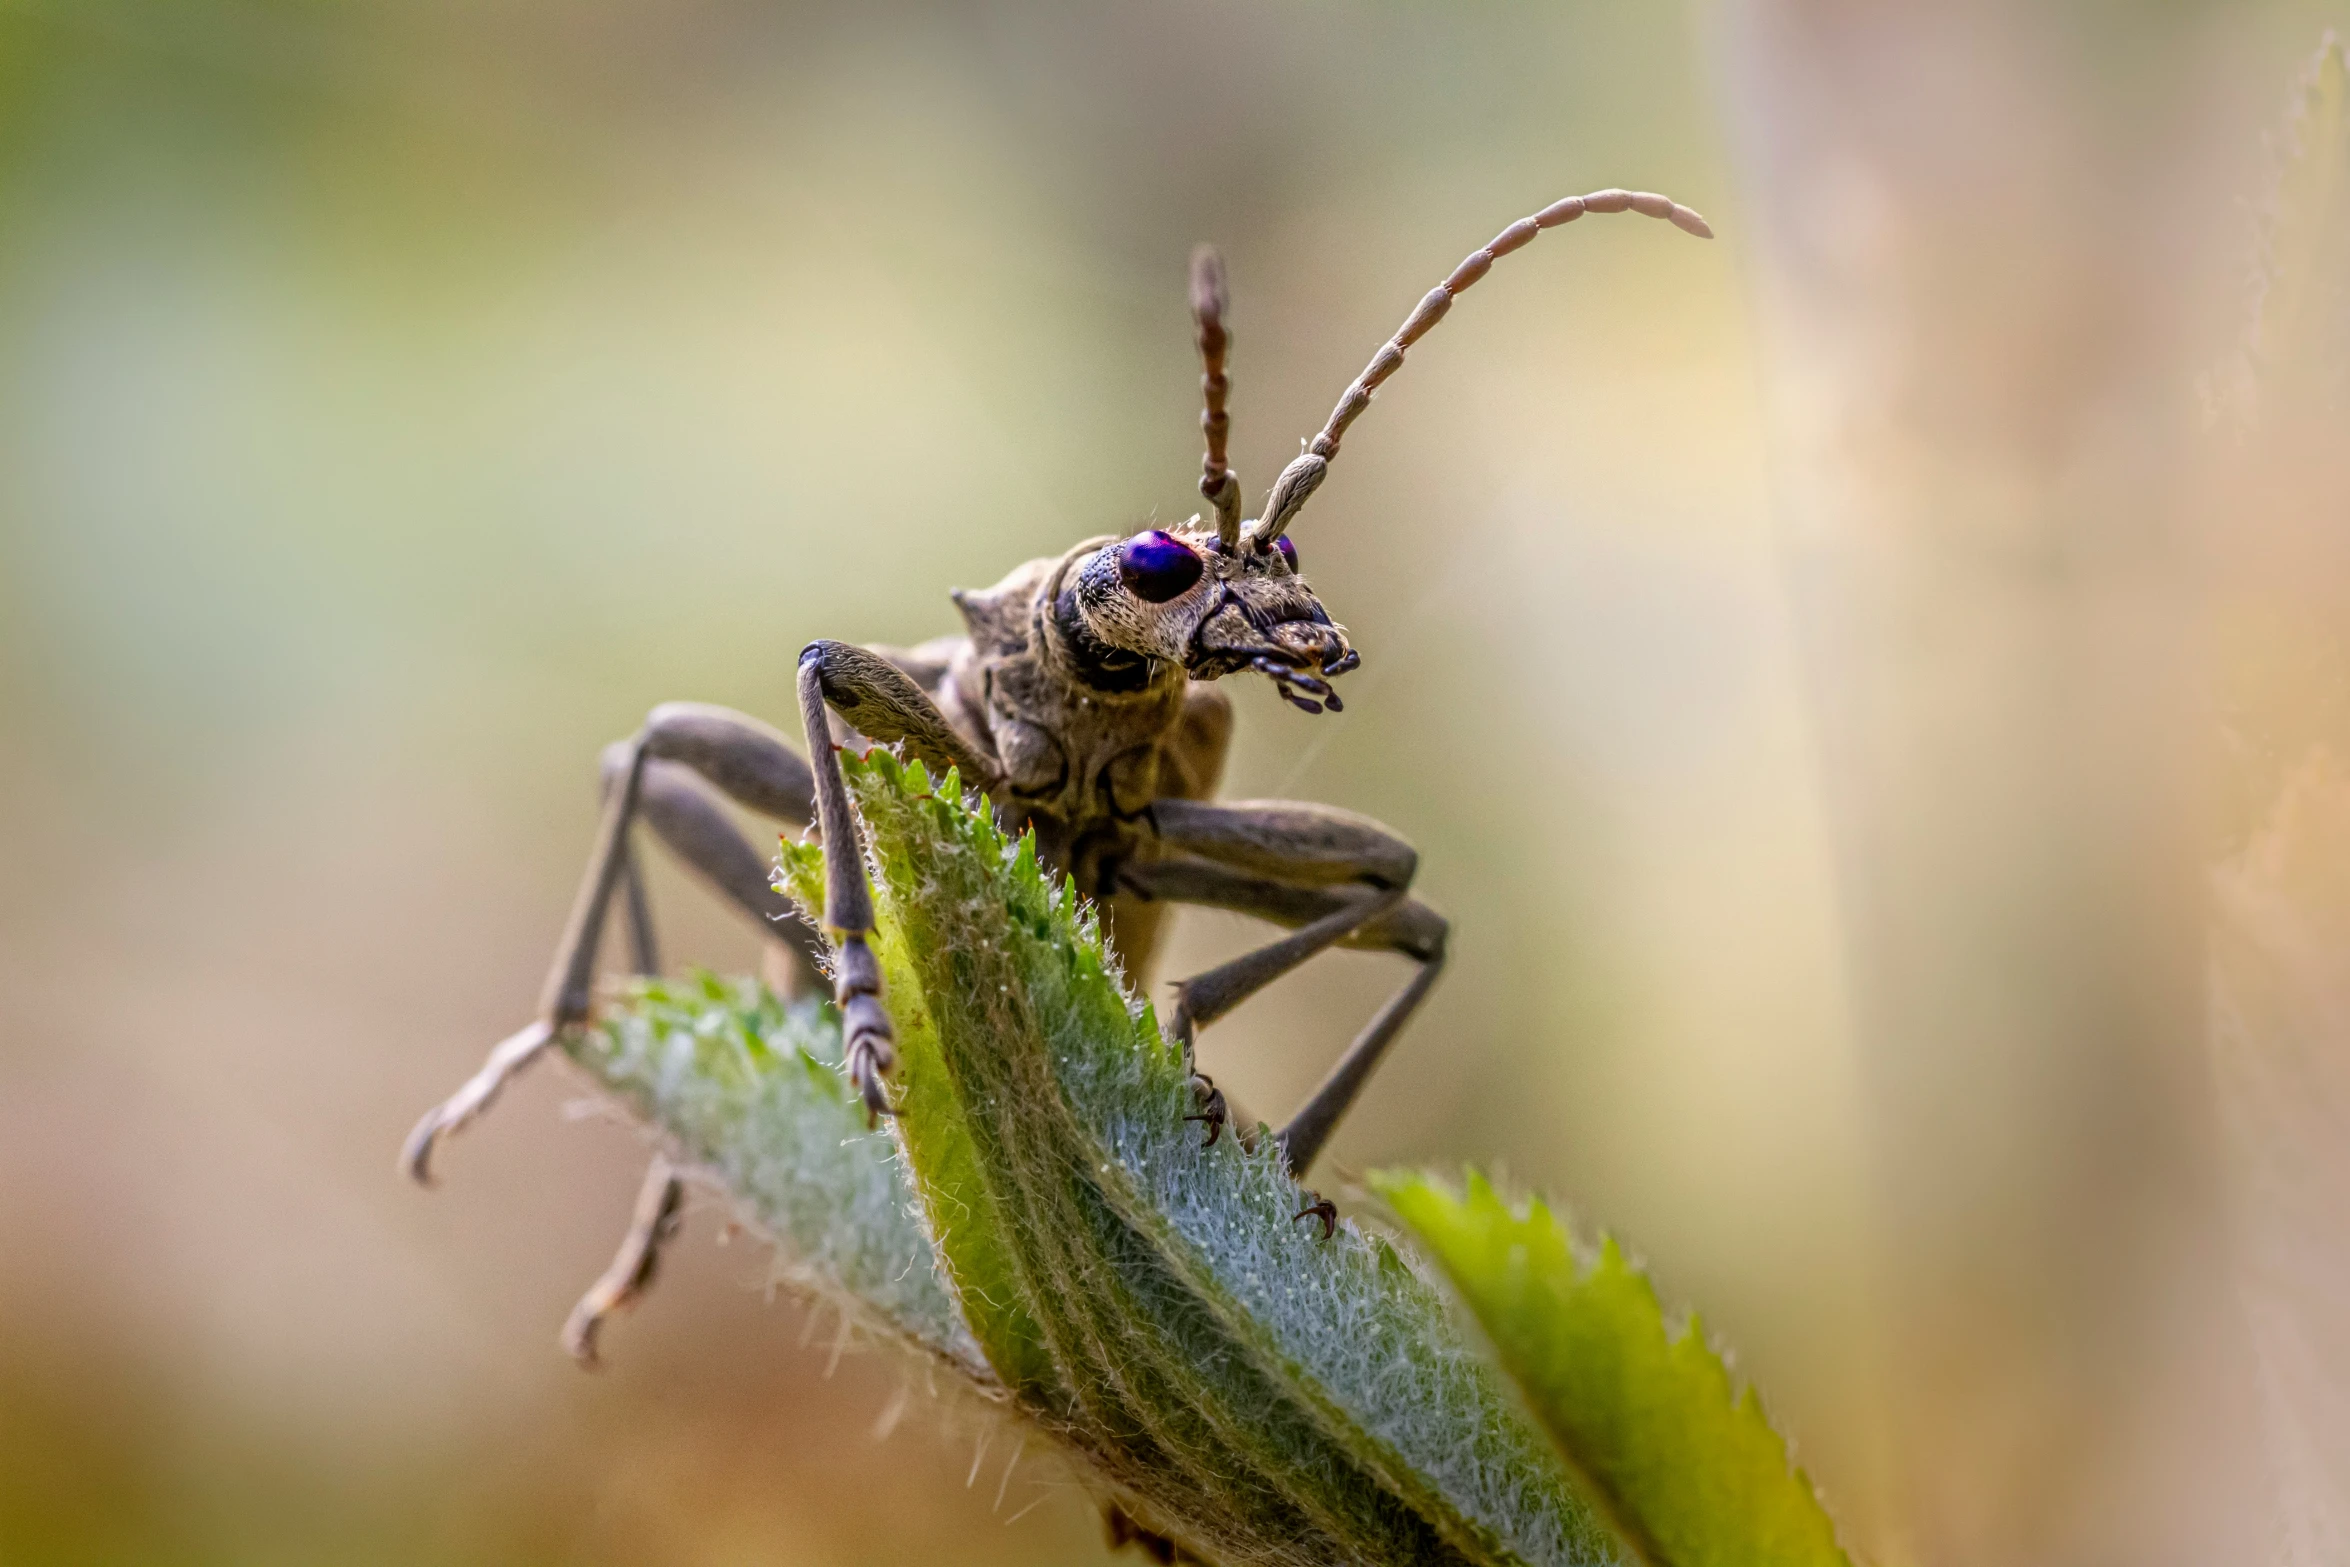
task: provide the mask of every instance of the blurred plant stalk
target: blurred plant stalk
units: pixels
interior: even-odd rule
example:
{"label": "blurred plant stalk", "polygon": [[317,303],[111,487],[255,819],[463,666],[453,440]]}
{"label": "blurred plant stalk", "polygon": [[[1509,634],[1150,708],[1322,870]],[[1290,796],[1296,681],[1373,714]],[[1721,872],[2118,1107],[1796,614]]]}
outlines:
{"label": "blurred plant stalk", "polygon": [[2221,741],[2210,957],[2210,1037],[2235,1221],[2239,1293],[2251,1344],[2267,1529],[2251,1559],[2304,1567],[2350,1559],[2350,1126],[2350,201],[2350,58],[2330,35],[2309,64],[2270,148],[2271,186],[2260,207],[2250,308],[2238,355],[2216,378],[2205,513],[2215,571],[2211,646]]}
{"label": "blurred plant stalk", "polygon": [[1819,726],[1874,1125],[1898,1529],[1882,1556],[1939,1565],[2242,1562],[2259,1529],[2241,1324],[2232,1299],[2225,1183],[2205,1047],[2200,570],[2196,531],[2198,321],[2224,292],[2230,190],[2197,188],[2195,81],[2211,13],[2183,6],[2121,14],[2027,5],[1881,6],[1754,0],[1733,7],[1729,41],[1737,142],[1763,256],[1790,582]]}

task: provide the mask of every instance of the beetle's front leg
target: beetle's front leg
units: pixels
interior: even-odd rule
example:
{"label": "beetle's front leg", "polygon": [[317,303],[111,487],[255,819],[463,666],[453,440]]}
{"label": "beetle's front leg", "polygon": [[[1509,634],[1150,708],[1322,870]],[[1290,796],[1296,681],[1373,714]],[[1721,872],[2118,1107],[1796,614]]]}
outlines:
{"label": "beetle's front leg", "polygon": [[806,739],[815,775],[818,830],[826,853],[824,927],[837,946],[835,996],[842,1017],[845,1061],[851,1080],[866,1105],[870,1126],[892,1111],[881,1081],[895,1063],[894,1027],[881,1000],[882,980],[878,961],[868,941],[875,922],[860,836],[848,802],[845,782],[827,718],[824,670],[827,643],[813,643],[801,654],[797,682]]}
{"label": "beetle's front leg", "polygon": [[995,766],[956,732],[931,700],[902,670],[868,649],[833,641],[817,641],[802,650],[797,684],[808,747],[815,770],[817,817],[826,857],[824,925],[838,946],[835,994],[843,1017],[845,1064],[874,1124],[891,1110],[881,1080],[895,1063],[894,1029],[881,999],[882,976],[869,940],[875,921],[862,848],[826,715],[828,706],[869,739],[897,744],[941,774],[951,767],[966,781],[984,788],[995,782]]}

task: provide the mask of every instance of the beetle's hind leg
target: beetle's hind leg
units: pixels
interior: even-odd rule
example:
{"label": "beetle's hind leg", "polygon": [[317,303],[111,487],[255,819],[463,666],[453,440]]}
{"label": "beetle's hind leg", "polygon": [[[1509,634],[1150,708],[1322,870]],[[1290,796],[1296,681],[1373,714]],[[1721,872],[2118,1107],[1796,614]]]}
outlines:
{"label": "beetle's hind leg", "polygon": [[[616,893],[623,904],[635,969],[643,976],[659,972],[659,954],[644,882],[630,836],[640,819],[705,882],[758,923],[797,989],[817,979],[818,937],[798,917],[797,907],[768,885],[767,863],[730,821],[715,795],[719,791],[753,810],[786,822],[805,822],[813,812],[813,778],[806,764],[779,735],[745,714],[683,702],[655,709],[639,735],[608,748],[604,758],[605,808],[596,844],[533,1023],[494,1048],[488,1061],[461,1089],[420,1121],[403,1151],[403,1167],[426,1182],[437,1141],[485,1110],[507,1081],[548,1046],[590,1017],[596,956]],[[640,1193],[634,1221],[613,1263],[576,1307],[564,1331],[564,1342],[581,1360],[592,1363],[600,1324],[643,1292],[656,1273],[661,1244],[675,1232],[682,1215],[682,1184],[668,1159],[656,1157]]]}
{"label": "beetle's hind leg", "polygon": [[421,1119],[404,1146],[401,1166],[420,1183],[431,1184],[430,1160],[440,1141],[484,1111],[508,1081],[569,1029],[586,1021],[592,1010],[596,958],[614,894],[625,886],[639,971],[650,972],[658,958],[650,918],[630,846],[630,831],[640,816],[678,856],[793,954],[787,961],[814,976],[816,937],[797,921],[795,906],[768,886],[766,862],[728,821],[703,779],[748,808],[787,822],[805,822],[812,816],[814,783],[806,763],[772,729],[745,715],[699,704],[673,703],[655,709],[638,735],[609,749],[605,758],[605,805],[594,849],[549,972],[535,1020],[500,1043],[470,1080]]}
{"label": "beetle's hind leg", "polygon": [[[488,1108],[509,1081],[558,1038],[562,1031],[585,1020],[590,1013],[594,966],[612,896],[631,863],[627,837],[637,810],[647,756],[643,735],[628,742],[616,785],[608,789],[596,844],[548,976],[535,1020],[495,1046],[481,1068],[455,1093],[421,1117],[403,1147],[401,1165],[419,1184],[431,1184],[431,1157],[441,1138],[458,1130]],[[649,955],[649,936],[639,941],[640,955]]]}
{"label": "beetle's hind leg", "polygon": [[[562,1330],[560,1341],[577,1362],[590,1369],[599,1364],[598,1345],[602,1326],[613,1314],[634,1304],[654,1281],[663,1248],[683,1224],[683,1183],[666,1155],[656,1153],[640,1186],[630,1225],[611,1264],[575,1305]],[[635,972],[641,977],[655,977],[661,969],[644,872],[632,844],[623,842],[621,882]],[[629,743],[624,742],[607,750],[606,769],[608,791],[631,762]],[[640,786],[640,809],[648,792],[660,793],[650,776]],[[670,764],[646,763],[648,769]]]}
{"label": "beetle's hind leg", "polygon": [[683,1223],[683,1180],[665,1155],[656,1155],[649,1165],[634,1208],[631,1224],[612,1263],[575,1305],[560,1335],[566,1350],[582,1364],[591,1367],[599,1363],[598,1343],[602,1326],[613,1314],[635,1303],[654,1280],[663,1247]]}

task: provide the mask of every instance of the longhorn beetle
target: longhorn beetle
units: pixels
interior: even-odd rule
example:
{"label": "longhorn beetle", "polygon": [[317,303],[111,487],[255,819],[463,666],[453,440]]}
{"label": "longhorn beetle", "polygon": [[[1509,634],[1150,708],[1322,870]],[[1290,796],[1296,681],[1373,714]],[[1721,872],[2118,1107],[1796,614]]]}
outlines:
{"label": "longhorn beetle", "polygon": [[[1415,345],[1498,259],[1585,213],[1638,212],[1710,239],[1698,214],[1660,195],[1612,189],[1562,200],[1508,226],[1428,293],[1340,398],[1324,427],[1278,475],[1257,518],[1243,521],[1242,483],[1228,464],[1227,292],[1221,259],[1204,245],[1191,258],[1190,301],[1203,368],[1205,453],[1199,487],[1211,510],[1179,528],[1093,538],[1017,568],[991,589],[953,593],[967,631],[905,649],[813,641],[800,654],[796,681],[807,756],[759,719],[708,704],[657,706],[635,736],[606,749],[602,826],[533,1022],[496,1046],[478,1074],[420,1121],[403,1151],[404,1168],[425,1183],[435,1143],[480,1113],[512,1075],[591,1014],[595,961],[609,905],[624,897],[638,970],[658,971],[654,935],[630,836],[638,819],[779,943],[800,983],[815,983],[823,944],[770,885],[766,865],[721,811],[712,791],[783,823],[814,823],[827,846],[824,925],[850,1078],[873,1119],[892,1113],[886,1083],[896,1052],[877,961],[868,943],[874,913],[837,751],[860,740],[896,745],[940,775],[949,765],[985,794],[1006,826],[1034,831],[1038,856],[1107,909],[1111,941],[1129,975],[1145,972],[1166,903],[1220,906],[1292,928],[1289,935],[1178,984],[1171,1028],[1190,1065],[1196,1031],[1332,945],[1403,954],[1417,966],[1276,1137],[1291,1174],[1301,1177],[1441,971],[1448,923],[1409,893],[1418,857],[1406,840],[1367,817],[1313,802],[1213,802],[1231,732],[1230,702],[1212,683],[1235,672],[1264,674],[1288,702],[1312,715],[1343,708],[1332,683],[1361,657],[1309,587],[1287,530],[1325,478],[1347,431]],[[682,1187],[666,1160],[655,1159],[620,1254],[572,1315],[565,1342],[591,1360],[599,1322],[644,1287],[679,1213]],[[1212,1143],[1232,1114],[1222,1094],[1194,1070],[1197,1115]],[[1332,1205],[1314,1198],[1297,1216],[1333,1225]]]}

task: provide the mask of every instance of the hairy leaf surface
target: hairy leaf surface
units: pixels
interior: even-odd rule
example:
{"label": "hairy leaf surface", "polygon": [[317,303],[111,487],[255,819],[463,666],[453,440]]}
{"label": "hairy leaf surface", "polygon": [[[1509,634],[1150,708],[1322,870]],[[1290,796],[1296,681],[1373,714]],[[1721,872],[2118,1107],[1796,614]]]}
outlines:
{"label": "hairy leaf surface", "polygon": [[[1387,1246],[1348,1227],[1325,1243],[1267,1140],[1251,1153],[1233,1136],[1203,1148],[1180,1055],[1110,967],[1090,910],[1038,866],[1030,841],[1007,842],[985,813],[965,808],[952,774],[941,789],[881,751],[849,767],[850,788],[871,840],[883,963],[901,1033],[899,1131],[923,1206],[982,1346],[1028,1413],[1162,1528],[1224,1563],[1593,1562],[1622,1559],[1617,1543],[1575,1495],[1432,1287]],[[802,850],[789,866],[794,895],[812,901],[820,857]]]}
{"label": "hairy leaf surface", "polygon": [[[1203,1145],[1181,1056],[1111,965],[1091,911],[958,792],[879,752],[846,762],[851,795],[868,834],[887,998],[900,1035],[892,1121],[871,1132],[839,1076],[839,1037],[829,1009],[714,980],[639,986],[600,1028],[571,1043],[573,1056],[634,1102],[777,1238],[803,1280],[857,1302],[861,1318],[953,1365],[1048,1434],[1133,1515],[1214,1563],[1551,1564],[1669,1562],[1649,1521],[1563,1464],[1436,1281],[1389,1242],[1345,1224],[1326,1241],[1267,1137]],[[1700,1421],[1660,1435],[1647,1461],[1691,1466],[1718,1539],[1750,1500],[1740,1451]],[[1680,1364],[1602,1332],[1578,1340],[1596,1380],[1664,1408],[1682,1387]],[[806,907],[820,904],[821,850],[786,846],[780,883]],[[1837,1560],[1772,1553],[1787,1536],[1762,1492],[1750,1562]]]}
{"label": "hairy leaf surface", "polygon": [[598,1026],[566,1041],[571,1056],[662,1128],[682,1156],[720,1179],[727,1191],[780,1246],[794,1280],[853,1313],[864,1325],[984,1374],[988,1366],[942,1274],[916,1211],[913,1188],[887,1137],[867,1132],[862,1107],[844,1084],[840,1029],[830,1007],[811,1000],[787,1005],[756,982],[700,975],[685,981],[640,981]]}

